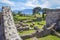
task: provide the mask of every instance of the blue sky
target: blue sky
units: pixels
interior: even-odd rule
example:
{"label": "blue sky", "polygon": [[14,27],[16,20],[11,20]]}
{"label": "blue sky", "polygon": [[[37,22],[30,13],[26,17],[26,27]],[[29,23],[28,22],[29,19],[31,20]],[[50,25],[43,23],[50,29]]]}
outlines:
{"label": "blue sky", "polygon": [[38,6],[42,8],[52,8],[57,9],[55,8],[60,8],[60,0],[0,0],[0,8],[3,6],[10,6],[12,10],[21,10],[28,9],[32,9]]}

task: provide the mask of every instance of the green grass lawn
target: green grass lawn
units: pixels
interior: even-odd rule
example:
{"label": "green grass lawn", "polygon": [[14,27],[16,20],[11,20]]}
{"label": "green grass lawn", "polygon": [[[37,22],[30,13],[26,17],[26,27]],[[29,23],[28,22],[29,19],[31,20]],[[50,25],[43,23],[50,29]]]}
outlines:
{"label": "green grass lawn", "polygon": [[28,19],[30,20],[35,19],[37,18],[31,16],[27,17],[28,16],[21,16],[17,15],[13,17],[16,18],[17,20],[21,20]]}
{"label": "green grass lawn", "polygon": [[[39,40],[60,40],[60,38],[56,36],[52,35],[48,35],[48,36],[40,38],[36,38]],[[28,40],[32,40],[30,37],[29,39],[25,39]]]}
{"label": "green grass lawn", "polygon": [[[36,24],[32,27],[36,26],[41,29],[42,29],[42,28],[46,23],[46,21],[42,21],[38,22],[33,22]],[[27,22],[28,23],[25,23],[29,25],[33,23],[31,22]],[[40,24],[42,24],[43,25],[38,25]],[[38,23],[39,23],[39,24],[38,24]]]}
{"label": "green grass lawn", "polygon": [[24,35],[33,33],[34,32],[36,31],[34,30],[26,30],[28,31],[19,32],[20,35]]}
{"label": "green grass lawn", "polygon": [[41,40],[60,40],[60,38],[56,36],[52,35],[48,35],[48,36],[40,38],[37,39]]}
{"label": "green grass lawn", "polygon": [[[40,38],[36,38],[39,40],[60,40],[60,38],[56,36],[52,35],[48,35],[48,36]],[[26,19],[31,20],[36,19],[36,18],[32,16],[28,17],[21,16],[17,15],[16,17],[15,15],[16,20],[20,21],[21,20]],[[46,23],[46,22],[47,21],[43,20],[38,22],[37,21],[35,22],[34,20],[35,25],[33,26],[36,26],[41,29]],[[20,35],[30,34],[36,31],[34,30],[26,30],[28,31],[19,32]],[[32,22],[27,22],[26,24],[30,25]],[[29,39],[25,39],[28,40],[32,40],[30,37]],[[42,24],[43,25],[38,25],[40,24]],[[39,23],[39,24],[38,24],[38,23]]]}

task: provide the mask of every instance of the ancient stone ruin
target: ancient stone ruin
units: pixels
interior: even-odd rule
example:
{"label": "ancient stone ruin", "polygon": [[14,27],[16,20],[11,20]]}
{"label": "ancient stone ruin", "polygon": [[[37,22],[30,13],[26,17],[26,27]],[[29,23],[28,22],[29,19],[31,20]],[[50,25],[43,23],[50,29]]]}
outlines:
{"label": "ancient stone ruin", "polygon": [[10,7],[2,7],[1,19],[0,30],[0,40],[22,40],[18,34],[17,30],[15,26],[13,18],[12,13],[10,9]]}
{"label": "ancient stone ruin", "polygon": [[[52,9],[46,10],[46,24],[41,31],[40,29],[35,27],[36,32],[32,33],[32,34],[20,36],[18,33],[18,32],[15,26],[13,18],[12,13],[10,9],[10,7],[6,6],[4,7],[2,7],[2,12],[0,16],[0,40],[23,40],[20,38],[24,38],[25,40],[25,38],[36,37],[42,37],[48,35],[52,33],[55,34],[60,37],[60,35],[56,30],[58,29],[60,32],[60,9]],[[33,24],[34,24],[34,23],[33,22]],[[25,28],[24,27],[24,29],[25,29]]]}
{"label": "ancient stone ruin", "polygon": [[[27,38],[32,37],[42,37],[46,36],[50,34],[54,34],[59,37],[60,37],[60,33],[55,30],[59,29],[60,32],[60,22],[59,24],[60,18],[59,19],[60,15],[60,10],[58,9],[48,9],[50,10],[46,10],[46,24],[41,31],[39,28],[35,27],[36,32],[29,35],[25,35],[21,37],[23,38]],[[33,35],[32,36],[32,34],[33,34]]]}
{"label": "ancient stone ruin", "polygon": [[55,29],[58,30],[60,30],[60,9],[49,9],[51,10],[46,10],[46,23],[47,27],[53,25],[51,24],[56,23]]}
{"label": "ancient stone ruin", "polygon": [[45,10],[46,16],[46,24],[43,28],[43,30],[38,30],[36,33],[37,36],[41,37],[51,34],[51,33],[57,35],[59,37],[60,37],[60,33],[58,32],[57,31],[57,30],[60,31],[60,9],[48,9],[50,10]]}

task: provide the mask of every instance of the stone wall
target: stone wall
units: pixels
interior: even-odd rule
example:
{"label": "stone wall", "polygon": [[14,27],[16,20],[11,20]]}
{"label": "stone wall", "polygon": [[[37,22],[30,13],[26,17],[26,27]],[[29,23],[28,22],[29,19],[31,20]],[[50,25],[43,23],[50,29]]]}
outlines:
{"label": "stone wall", "polygon": [[55,28],[58,29],[59,28],[60,30],[60,22],[59,24],[60,18],[60,9],[49,9],[51,10],[46,10],[46,24],[47,26],[51,26],[53,23],[57,23],[58,25],[57,24]]}
{"label": "stone wall", "polygon": [[[0,27],[1,30],[0,32],[2,31],[2,36],[0,35],[0,38],[2,38],[3,40],[22,40],[18,34],[16,27],[15,26],[13,18],[12,13],[10,9],[10,7],[7,6],[6,7],[2,7],[2,13],[1,16],[2,18],[1,18],[1,27]],[[3,39],[4,37],[5,39]],[[3,35],[4,35],[4,36]],[[3,36],[3,37],[2,36]],[[1,39],[0,40],[1,40]]]}

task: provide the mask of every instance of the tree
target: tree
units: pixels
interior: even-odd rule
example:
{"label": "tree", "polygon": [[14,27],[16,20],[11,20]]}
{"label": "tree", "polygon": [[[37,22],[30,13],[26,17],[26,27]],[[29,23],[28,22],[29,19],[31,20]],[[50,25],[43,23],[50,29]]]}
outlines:
{"label": "tree", "polygon": [[22,14],[23,16],[22,11],[18,11],[18,15],[22,16]]}
{"label": "tree", "polygon": [[16,13],[14,12],[12,12],[13,16],[16,16]]}
{"label": "tree", "polygon": [[42,11],[43,11],[42,16],[42,18],[44,18],[44,14],[46,14],[46,10],[50,10],[47,8],[43,8]]}
{"label": "tree", "polygon": [[35,7],[33,10],[33,16],[35,14],[39,14],[39,13],[41,9],[40,7]]}

